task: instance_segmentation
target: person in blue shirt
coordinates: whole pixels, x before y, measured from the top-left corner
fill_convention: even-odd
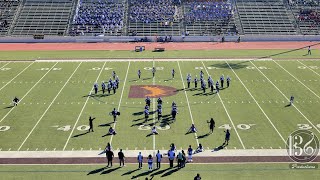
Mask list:
[[[219,93],[219,82],[217,80],[216,85],[216,93]]]
[[[224,84],[224,76],[223,74],[220,78],[221,88],[223,88]]]
[[[187,133],[196,133],[197,131],[197,130],[194,124],[192,124]]]
[[[187,84],[188,88],[190,88],[191,76],[187,76]]]
[[[290,99],[290,105],[289,103],[290,107],[292,105],[294,100],[294,96],[291,96]]]
[[[174,79],[175,71],[176,70],[172,69],[172,79]]]
[[[231,78],[228,76],[227,77],[227,89],[230,85]]]
[[[157,167],[158,170],[159,168],[160,170],[161,166],[162,155],[159,150],[158,151],[156,155]]]
[[[117,121],[118,111],[114,108],[112,112],[111,113],[111,114],[113,117],[115,123]]]
[[[168,156],[169,160],[170,168],[173,168],[173,163],[175,156],[175,155],[174,151],[170,150],[168,152]]]
[[[195,88],[197,88],[197,86],[198,80],[197,75],[194,80]]]
[[[140,151],[139,154],[137,158],[139,166],[139,169],[141,169],[143,164],[143,157]]]
[[[189,145],[188,152],[188,162],[192,162],[193,161],[192,158],[193,150],[191,146],[192,145]]]
[[[148,95],[145,100],[146,103],[150,108],[151,100]]]
[[[113,81],[112,86],[114,95],[116,92],[117,86],[117,82],[115,81]]]
[[[104,82],[102,82],[101,86],[103,94],[105,93],[106,86]]]
[[[108,94],[110,94],[112,87],[112,83],[108,82],[107,86]]]
[[[225,135],[225,142],[222,144],[225,145],[227,146],[230,139],[230,132],[228,128],[227,130],[223,132],[227,133]]]
[[[139,69],[137,73],[138,75],[139,80],[141,77],[141,70]]]
[[[97,94],[98,90],[98,83],[96,83],[95,82],[94,87],[95,94]]]
[[[145,118],[145,123],[147,123],[149,116],[149,110],[147,109],[144,110]]]

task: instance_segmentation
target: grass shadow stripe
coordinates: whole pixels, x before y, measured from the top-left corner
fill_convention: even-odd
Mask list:
[[[219,92],[215,93],[217,94],[224,109],[231,123],[233,128],[234,128],[234,132],[235,131],[238,138],[244,150],[245,149],[246,149],[242,140],[237,130],[237,128],[236,128],[230,115],[224,104],[224,102],[223,102]],[[208,75],[210,75],[204,63],[203,62],[202,60],[201,62],[204,68]]]

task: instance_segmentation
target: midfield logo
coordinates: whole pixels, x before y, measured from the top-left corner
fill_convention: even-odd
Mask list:
[[[129,98],[144,98],[148,96],[151,98],[154,98],[163,97],[175,95],[177,93],[177,89],[174,88],[169,86],[155,85],[134,85],[130,87]]]

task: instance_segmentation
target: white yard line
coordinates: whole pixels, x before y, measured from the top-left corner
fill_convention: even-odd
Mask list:
[[[255,68],[257,70],[273,85],[285,98],[289,103],[289,100],[287,96],[271,81],[256,65],[251,61],[250,61],[251,63]],[[315,129],[320,133],[319,129],[302,113],[293,103],[292,106],[308,121],[313,127]]]
[[[123,85],[122,90],[120,97],[120,98],[117,110],[118,110],[119,113],[120,109],[121,104],[124,91],[126,82],[127,81],[128,71],[129,73],[130,64],[131,62],[129,61],[126,74]],[[114,136],[113,133],[110,138],[110,145],[112,145],[112,141]],[[116,127],[117,121],[116,123],[115,121],[113,128],[114,130]]]
[[[244,150],[245,149],[246,149],[242,140],[237,130],[237,128],[236,128],[230,115],[228,112],[228,111],[225,106],[220,95],[220,92],[218,93],[217,94],[224,109],[231,123],[233,128],[236,133],[241,144]],[[208,75],[210,75],[204,63],[203,62],[202,60],[201,62],[204,68]]]
[[[50,104],[42,115],[34,126],[30,132],[19,147],[18,150],[19,152],[20,150],[29,137],[40,122],[50,108],[60,94],[64,88],[68,83],[78,69],[82,63],[83,62],[80,62],[76,69],[73,72],[63,86],[54,98]]]
[[[303,83],[288,71],[282,66],[277,62],[273,60],[273,62],[274,62],[280,67],[284,70],[295,79],[306,88],[316,96],[320,99],[320,96],[318,95]]]
[[[155,151],[156,143],[156,141],[155,136],[157,135],[153,135],[153,150]],[[155,98],[152,99],[153,103],[153,111],[155,111]],[[155,113],[153,113],[153,124],[155,124]],[[154,75],[152,84],[155,85],[155,79],[156,75],[155,77]],[[153,67],[155,67],[155,62],[153,59]],[[153,158],[155,156],[155,152],[154,152],[153,153]]]
[[[21,102],[33,89],[46,75],[59,63],[57,62],[41,77],[34,85],[33,85],[25,95],[21,98],[19,103],[21,103]],[[9,110],[5,116],[2,116],[4,117],[0,120],[0,124],[15,108],[16,107],[12,107],[10,110],[10,112]]]
[[[251,93],[245,85],[240,78],[232,68],[227,61],[226,62],[229,67],[233,72],[235,75],[239,80],[243,86],[255,102],[261,111],[265,116],[273,127],[283,141],[285,144],[286,142],[286,141],[278,130],[275,126],[271,120],[267,115],[259,104]]]
[[[0,90],[0,91],[4,88],[9,84],[16,78],[31,66],[34,62],[31,63],[18,74],[3,86]]]
[[[181,69],[180,66],[179,61],[177,61],[178,65],[181,78],[184,90],[185,95],[187,102],[190,115],[192,123],[193,125],[194,123],[194,122],[192,114],[190,105],[186,90],[184,89],[186,89],[182,75]],[[197,146],[198,148],[199,144],[197,133],[193,133],[195,134],[196,144],[197,142]]]
[[[93,88],[93,84],[92,87],[84,104],[81,110],[75,123],[70,134],[69,135],[69,136],[64,146],[63,151],[64,151],[67,146],[70,139],[72,135],[79,120],[86,106],[94,87]],[[103,71],[106,64],[106,63],[105,61],[99,73],[97,78],[96,78],[95,82],[98,82],[100,76],[102,72]]]
[[[12,62],[9,62],[7,63],[1,67],[0,68],[1,69],[5,67]]]
[[[306,67],[313,72],[319,76],[320,76],[320,74],[315,71],[308,66],[302,63],[301,61],[297,60],[297,62],[298,62]]]

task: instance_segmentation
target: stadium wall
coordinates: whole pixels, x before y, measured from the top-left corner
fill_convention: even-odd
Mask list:
[[[35,39],[32,37],[0,37],[0,43],[78,43],[76,42],[83,43],[89,43],[110,42],[136,42],[146,37],[121,36],[107,36],[103,37],[81,36],[74,37],[70,36],[45,36],[44,39]],[[242,42],[269,41],[320,41],[320,36],[312,35],[286,35],[288,36],[283,35],[279,36],[275,35],[245,35],[240,37]],[[186,37],[176,36],[172,37],[172,41],[177,42],[220,42],[223,36],[190,36]],[[238,36],[226,36],[225,39],[226,42],[234,42],[238,40]],[[147,38],[149,42],[156,42],[156,37],[150,36]]]

